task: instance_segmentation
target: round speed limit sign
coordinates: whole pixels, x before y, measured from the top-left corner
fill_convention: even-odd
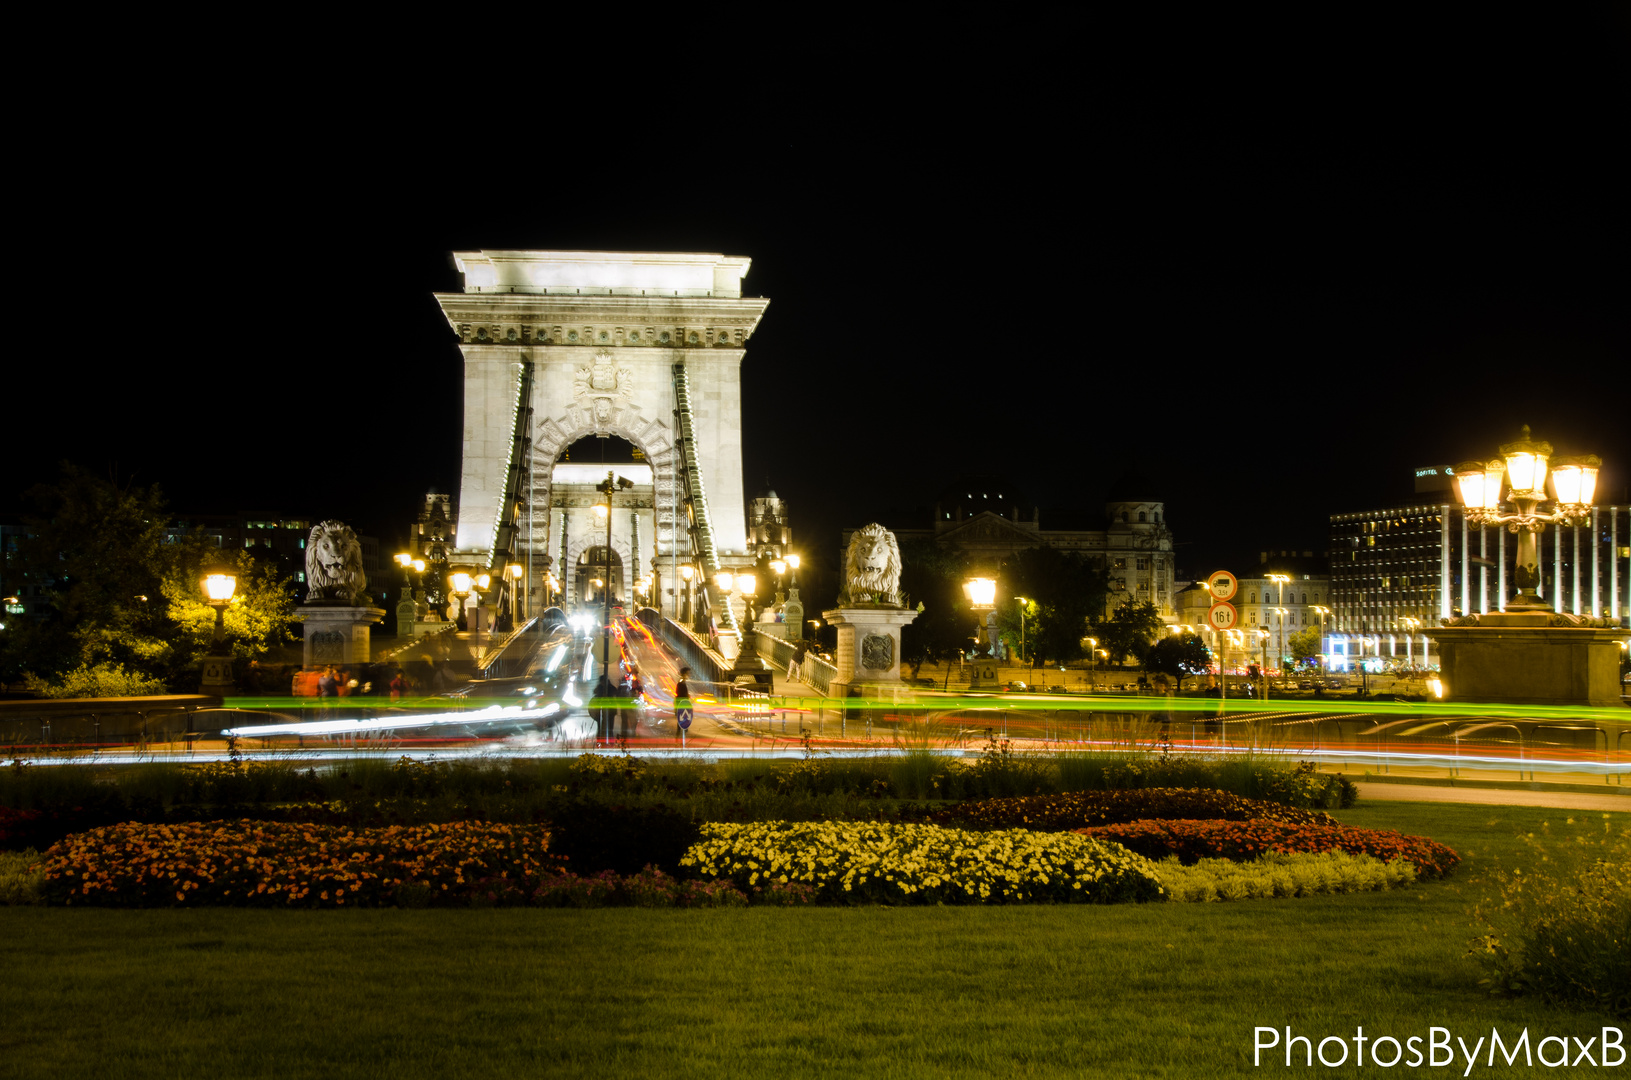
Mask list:
[[[1218,631],[1233,629],[1239,621],[1238,610],[1231,604],[1227,602],[1218,602],[1211,606],[1208,613],[1208,622],[1212,629]]]
[[[1238,581],[1234,575],[1227,571],[1220,570],[1211,574],[1207,580],[1207,585],[1214,602],[1222,602],[1232,600],[1238,589]]]

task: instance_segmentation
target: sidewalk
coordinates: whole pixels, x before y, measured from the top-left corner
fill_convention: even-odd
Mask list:
[[[1519,806],[1531,806],[1631,813],[1631,795],[1596,795],[1573,791],[1541,791],[1509,789],[1453,787],[1416,784],[1368,783],[1361,781],[1356,784],[1361,801],[1404,801]]]

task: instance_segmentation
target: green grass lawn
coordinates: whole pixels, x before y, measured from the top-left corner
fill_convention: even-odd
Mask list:
[[[1506,1035],[1597,1035],[1606,1018],[1485,997],[1464,946],[1474,932],[1466,913],[1493,858],[1518,859],[1514,835],[1569,816],[1565,811],[1391,802],[1338,813],[1349,823],[1423,833],[1454,846],[1466,859],[1450,880],[1389,893],[1228,904],[1009,908],[365,911],[322,912],[0,909],[0,1076],[324,1077],[603,1076],[1186,1076],[1287,1071],[1279,1049],[1252,1068],[1253,1027],[1262,1024],[1309,1035],[1423,1035],[1436,1023],[1472,1041],[1498,1024]],[[1329,1075],[1394,1074],[1396,1070],[1356,1069],[1316,1070]]]

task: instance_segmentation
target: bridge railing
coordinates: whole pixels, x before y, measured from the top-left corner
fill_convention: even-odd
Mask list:
[[[523,635],[541,625],[539,617],[533,617],[491,645],[476,661],[476,670],[480,678],[501,677],[506,674],[507,661],[515,655],[505,656],[511,646],[523,640]]]
[[[760,631],[754,631],[756,653],[770,663],[777,672],[785,672],[796,651],[793,644]],[[825,695],[829,692],[830,683],[837,673],[835,665],[823,660],[813,652],[807,650],[799,671],[801,680]]]
[[[727,686],[734,681],[734,663],[710,647],[704,640],[684,626],[665,616],[661,621],[658,631],[663,640],[681,659],[683,663],[691,668],[698,679]]]

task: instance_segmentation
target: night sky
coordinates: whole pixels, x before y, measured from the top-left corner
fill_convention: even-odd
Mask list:
[[[1144,473],[1166,500],[1184,574],[1200,575],[1268,548],[1324,548],[1327,515],[1408,501],[1413,467],[1490,455],[1525,422],[1562,452],[1596,452],[1606,460],[1598,501],[1631,502],[1631,228],[1628,223],[1625,27],[1586,12],[1548,23],[1373,27],[1339,56],[1313,44],[1296,63],[1268,49],[1215,60],[1206,71],[1098,66],[1044,83],[941,71],[945,94],[880,77],[868,93],[794,107],[746,90],[726,137],[661,114],[597,124],[581,136],[513,139],[498,122],[459,137],[457,87],[425,88],[377,110],[326,109],[268,94],[225,127],[163,119],[138,101],[111,103],[93,131],[40,157],[14,238],[14,336],[6,367],[8,432],[0,518],[16,521],[26,487],[51,478],[61,458],[163,488],[177,514],[259,508],[342,518],[393,545],[430,486],[457,491],[462,359],[430,293],[460,287],[450,250],[522,248],[710,251],[752,257],[744,292],[773,300],[742,366],[747,494],[770,482],[792,505],[797,546],[830,557],[844,525],[924,526],[936,494],[967,473],[999,475],[1053,527],[1099,527],[1105,490],[1128,469]]]

